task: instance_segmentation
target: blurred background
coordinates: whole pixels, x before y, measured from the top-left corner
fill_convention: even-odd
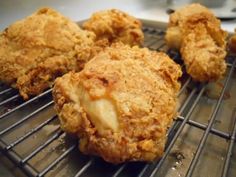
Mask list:
[[[198,2],[212,9],[218,18],[219,17],[222,21],[222,26],[224,29],[232,32],[236,26],[236,0],[70,0],[68,1],[62,0],[2,0],[0,2],[0,30],[2,30],[15,21],[20,19],[34,12],[39,8],[47,6],[55,9],[59,11],[66,16],[71,18],[72,20],[77,21],[85,19],[89,17],[93,12],[104,9],[113,8],[117,8],[127,12],[139,18],[148,19],[157,21],[168,22],[168,16],[167,11],[176,9],[185,4],[196,2]]]

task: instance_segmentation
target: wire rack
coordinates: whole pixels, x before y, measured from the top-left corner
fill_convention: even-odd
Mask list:
[[[5,156],[12,161],[18,169],[28,176],[92,176],[111,176],[115,177],[120,176],[141,177],[152,176],[184,176],[188,177],[193,176],[231,176],[235,173],[234,169],[236,159],[234,146],[235,142],[236,126],[235,122],[236,116],[236,95],[234,90],[236,87],[236,79],[234,70],[236,61],[234,55],[228,55],[227,60],[227,72],[224,78],[217,84],[202,84],[193,82],[189,76],[185,73],[181,79],[182,87],[178,95],[180,102],[178,110],[178,115],[172,126],[168,129],[168,139],[163,157],[153,163],[133,162],[116,165],[109,164],[97,157],[82,155],[77,148],[77,142],[76,138],[67,135],[60,129],[57,117],[53,108],[53,102],[50,89],[39,95],[27,101],[23,101],[16,90],[10,88],[3,84],[0,85],[0,148],[1,152],[0,156]],[[144,46],[152,50],[163,51],[167,53],[178,63],[184,68],[180,55],[174,51],[168,51],[163,38],[165,32],[157,27],[144,27],[145,39]],[[209,97],[211,90],[216,96],[213,98]],[[221,88],[215,91],[214,88]]]

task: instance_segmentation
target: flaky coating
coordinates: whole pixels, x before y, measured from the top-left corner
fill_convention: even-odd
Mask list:
[[[195,27],[194,32],[190,33],[184,38],[183,43],[181,49],[181,54],[183,59],[186,66],[187,73],[189,73],[194,80],[201,81],[201,82],[214,81],[218,80],[225,72],[226,68],[226,64],[224,59],[226,55],[226,51],[217,45],[213,39],[209,34],[207,30],[199,25]]]
[[[124,43],[132,46],[135,45],[140,45],[142,44],[144,39],[144,35],[142,31],[142,26],[141,21],[131,16],[126,13],[116,9],[113,9],[109,10],[105,10],[97,12],[92,15],[90,19],[83,24],[84,29],[91,31],[93,31],[96,35],[98,40],[99,39],[108,39],[111,43],[120,41]]]
[[[180,49],[182,41],[183,38],[196,27],[194,26],[200,23],[200,24],[204,24],[205,27],[210,28],[215,28],[217,34],[212,35],[212,36],[221,46],[225,45],[225,33],[224,31],[220,29],[220,20],[218,20],[210,10],[203,6],[199,4],[195,4],[188,5],[181,8],[177,10],[173,13],[170,16],[169,20],[168,27],[165,38],[166,38],[167,45],[171,47],[171,48]]]
[[[166,131],[176,113],[176,96],[179,90],[180,86],[177,80],[182,74],[180,66],[174,63],[166,54],[139,48],[126,46],[122,44],[115,44],[101,52],[86,64],[84,69],[78,73],[69,73],[60,78],[57,78],[53,90],[53,95],[56,109],[60,119],[61,127],[67,132],[77,134],[80,139],[80,150],[84,153],[98,155],[109,162],[116,163],[120,163],[126,161],[151,161],[158,158],[163,154],[166,137]]]
[[[60,76],[69,71],[78,71],[83,67],[84,63],[89,60],[91,47],[94,43],[95,37],[94,33],[82,30],[73,22],[59,13],[49,8],[43,8],[30,16],[11,25],[0,34],[0,80],[10,85],[19,89],[21,95],[26,99],[31,95],[35,95],[40,93],[51,85],[56,77]]]
[[[168,27],[165,38],[168,46],[174,49],[180,50],[183,59],[186,66],[187,71],[193,78],[195,80],[203,82],[210,81],[214,81],[220,78],[226,69],[226,65],[224,59],[226,55],[226,41],[227,33],[220,28],[220,22],[209,9],[199,4],[192,4],[184,7],[171,14]]]

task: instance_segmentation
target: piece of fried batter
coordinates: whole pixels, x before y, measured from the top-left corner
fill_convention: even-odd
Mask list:
[[[84,23],[83,25],[84,29],[91,31],[93,31],[96,35],[98,40],[99,39],[108,39],[111,43],[119,41],[132,46],[135,45],[140,45],[142,44],[144,39],[144,35],[142,31],[142,26],[141,22],[137,19],[119,10],[115,9],[110,9],[112,10],[106,10],[94,13],[89,20]]]
[[[120,163],[126,161],[151,161],[162,156],[166,140],[166,131],[176,113],[176,96],[179,90],[180,86],[177,80],[182,74],[180,66],[170,59],[166,54],[148,50],[147,48],[130,47],[121,43],[119,43],[105,49],[88,62],[82,71],[78,73],[71,72],[56,80],[53,90],[53,94],[55,105],[60,121],[62,129],[70,133],[77,134],[80,139],[80,150],[84,153],[98,155],[109,162],[116,163]]]
[[[203,82],[210,81],[214,81],[218,79],[225,73],[226,67],[225,61],[226,51],[226,41],[227,33],[220,28],[220,22],[209,9],[199,4],[192,4],[184,7],[171,14],[168,27],[165,38],[168,46],[171,48],[179,50],[186,66],[187,73],[191,75],[194,80]]]
[[[11,25],[0,34],[0,80],[18,89],[25,100],[31,95],[36,95],[52,85],[55,78],[69,71],[79,71],[83,66],[91,57],[91,48],[94,44],[95,34],[84,30],[80,29],[77,24],[73,22],[59,13],[49,8],[42,8],[32,15]]]

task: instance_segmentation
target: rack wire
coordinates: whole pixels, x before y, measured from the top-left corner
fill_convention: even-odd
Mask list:
[[[27,101],[23,101],[19,95],[14,89],[7,87],[3,84],[0,85],[0,145],[1,153],[6,156],[21,170],[28,176],[60,176],[60,170],[54,170],[66,164],[73,167],[69,174],[67,171],[67,176],[89,176],[95,169],[99,169],[94,176],[110,176],[114,177],[123,176],[154,177],[155,175],[160,176],[164,176],[161,172],[163,165],[167,160],[177,142],[187,125],[202,131],[202,135],[200,140],[196,145],[196,149],[184,175],[182,175],[187,177],[194,176],[198,164],[205,148],[207,148],[207,141],[210,135],[216,136],[221,139],[226,140],[227,144],[227,149],[223,159],[223,165],[220,176],[224,177],[229,176],[236,135],[236,108],[231,110],[232,114],[230,118],[232,127],[229,131],[222,130],[215,127],[215,124],[219,115],[219,111],[224,101],[224,96],[232,83],[236,62],[234,55],[228,55],[227,60],[228,74],[226,74],[219,98],[215,99],[216,103],[206,124],[190,118],[202,99],[206,96],[206,92],[208,87],[207,83],[202,84],[194,82],[186,73],[181,80],[182,86],[178,96],[185,96],[179,108],[177,117],[175,121],[168,131],[168,140],[166,144],[165,152],[162,158],[152,163],[144,163],[140,162],[126,163],[119,165],[108,164],[99,158],[95,157],[86,156],[79,153],[77,147],[77,141],[73,138],[67,136],[59,127],[57,117],[53,109],[53,101],[51,95],[52,88],[35,97]],[[154,50],[167,52],[166,53],[184,68],[180,55],[174,51],[168,51],[163,38],[165,32],[158,28],[148,27],[144,27],[145,39],[144,46]],[[36,157],[41,153],[57,142],[62,149],[49,149],[48,154],[58,152],[50,163],[46,159],[51,155],[47,155],[44,158],[45,162],[44,167],[37,168],[37,161],[42,156]],[[29,146],[28,151],[21,154],[22,149],[17,146],[24,147]],[[40,137],[40,141],[32,139],[36,134]],[[79,162],[70,160],[77,157],[80,159]],[[19,128],[23,134],[16,132]],[[45,128],[53,126],[52,130]],[[47,135],[45,135],[45,129],[47,129]],[[35,143],[30,144],[30,140]]]

